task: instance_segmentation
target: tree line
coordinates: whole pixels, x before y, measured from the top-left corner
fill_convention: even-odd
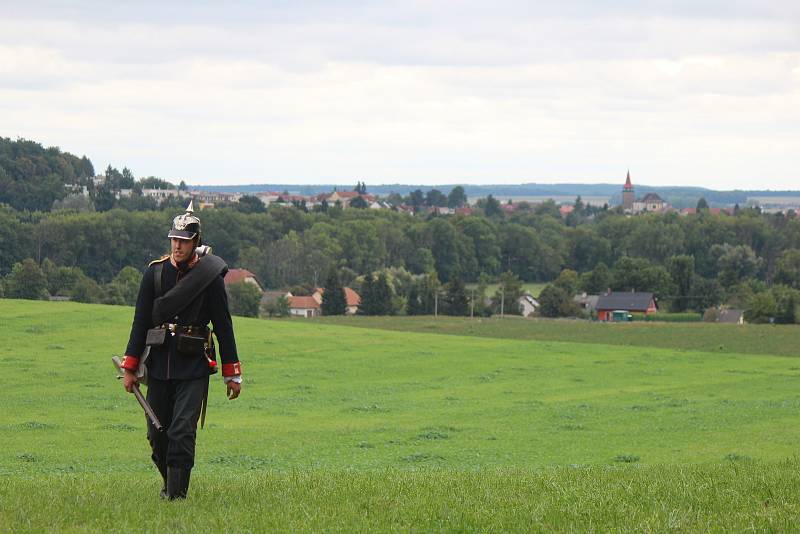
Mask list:
[[[416,312],[416,305],[427,311],[432,274],[442,287],[454,280],[464,283],[493,282],[506,272],[525,282],[548,282],[563,277],[574,282],[561,285],[564,291],[598,293],[607,289],[653,291],[662,305],[676,311],[697,310],[719,303],[751,301],[756,294],[773,295],[773,299],[786,300],[774,291],[800,289],[800,220],[793,216],[763,214],[754,209],[740,209],[735,216],[714,216],[705,211],[685,218],[676,214],[627,216],[614,209],[598,209],[579,205],[565,220],[552,201],[537,205],[519,205],[514,212],[477,210],[471,216],[412,216],[388,210],[331,209],[326,212],[307,212],[289,207],[273,206],[263,211],[247,212],[231,207],[201,211],[204,240],[232,266],[251,269],[266,287],[320,286],[333,266],[344,285],[361,286],[369,274],[374,281],[383,273],[393,282],[394,311]],[[7,206],[0,208],[0,276],[6,277],[28,257],[42,269],[46,260],[57,266],[76,269],[101,286],[111,283],[126,266],[141,271],[148,262],[168,251],[166,233],[172,219],[183,207],[173,206],[147,212],[116,209],[103,212],[57,211],[52,212],[18,211]]]

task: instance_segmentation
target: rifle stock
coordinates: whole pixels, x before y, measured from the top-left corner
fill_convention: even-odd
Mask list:
[[[158,432],[163,431],[163,427],[155,413],[140,391],[138,383],[135,383],[133,389],[133,393],[146,415]],[[117,356],[113,356],[112,360],[119,373],[117,377],[119,379],[124,377],[124,371],[122,367],[122,363]]]

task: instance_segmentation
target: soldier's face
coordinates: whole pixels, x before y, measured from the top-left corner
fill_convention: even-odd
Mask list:
[[[177,262],[187,261],[191,256],[194,249],[194,240],[171,238],[171,248],[173,259]]]

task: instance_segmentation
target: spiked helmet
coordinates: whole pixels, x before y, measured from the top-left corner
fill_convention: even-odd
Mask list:
[[[190,240],[198,237],[198,246],[201,242],[201,232],[200,219],[193,213],[193,203],[191,200],[186,209],[186,213],[176,216],[173,221],[171,230],[168,235],[169,238],[174,238]]]

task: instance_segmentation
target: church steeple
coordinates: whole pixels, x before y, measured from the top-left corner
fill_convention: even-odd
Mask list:
[[[622,204],[624,210],[628,211],[633,209],[633,204],[635,200],[635,195],[634,188],[631,181],[630,175],[630,171],[628,170],[625,184],[623,188],[622,195]]]

